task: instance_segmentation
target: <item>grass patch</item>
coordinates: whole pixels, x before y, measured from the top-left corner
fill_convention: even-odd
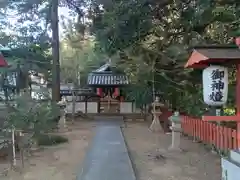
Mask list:
[[[51,146],[60,144],[68,142],[68,139],[67,138],[62,136],[56,135],[40,134],[42,135],[37,136],[36,139],[38,145],[41,146]]]

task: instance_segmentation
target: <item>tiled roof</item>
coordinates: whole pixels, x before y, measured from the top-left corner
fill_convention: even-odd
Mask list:
[[[126,75],[122,74],[115,74],[111,72],[105,72],[103,73],[93,73],[89,74],[88,79],[88,85],[92,86],[93,85],[101,85],[105,86],[110,85],[128,85],[129,83],[129,81]]]
[[[240,57],[240,50],[237,48],[203,48],[199,49],[201,48],[195,50],[199,51],[198,52],[207,57],[210,59],[239,59]]]
[[[187,68],[195,68],[199,67],[202,68],[206,67],[211,63],[226,63],[230,61],[234,61],[239,60],[240,56],[240,51],[237,47],[227,46],[208,46],[204,47],[195,47],[186,65],[184,66]]]
[[[93,72],[103,72],[107,70],[109,67],[110,69],[111,64],[110,66],[110,63],[107,63],[105,64],[98,69]]]

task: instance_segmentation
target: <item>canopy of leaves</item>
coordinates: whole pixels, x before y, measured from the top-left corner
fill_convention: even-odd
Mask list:
[[[5,124],[5,128],[9,128],[10,129],[13,127],[18,130],[22,130],[24,131],[31,132],[34,134],[41,134],[41,133],[49,131],[56,127],[60,114],[60,110],[58,105],[54,104],[49,101],[44,101],[40,103],[31,99],[28,94],[24,94],[20,96],[18,96],[16,100],[17,106],[11,105],[8,108],[9,113]]]
[[[0,11],[3,11],[4,17],[3,15],[0,24],[0,44],[11,49],[10,51],[2,51],[2,53],[10,66],[11,67],[5,68],[1,68],[1,74],[8,72],[16,72],[21,75],[18,77],[18,81],[17,85],[20,88],[24,88],[28,87],[29,81],[29,71],[33,71],[43,73],[47,78],[50,74],[51,66],[51,54],[50,48],[51,43],[50,38],[47,31],[48,27],[43,24],[46,22],[47,12],[47,7],[46,1],[5,1],[4,6],[0,6]]]
[[[94,50],[96,42],[95,43],[95,38],[87,33],[83,32],[79,32],[77,24],[75,24],[73,20],[69,20],[63,24],[64,37],[61,41],[60,53],[61,71],[61,78],[62,82],[69,83],[73,83],[79,86],[85,86],[88,73],[95,69],[99,68],[102,64],[106,62],[107,57],[102,53],[98,52]]]
[[[240,2],[236,0],[203,0],[199,1],[195,0],[163,0],[159,1],[153,0],[140,0],[136,1],[122,0],[111,1],[109,0],[93,0],[89,1],[81,0],[60,0],[59,7],[64,6],[69,8],[71,12],[70,16],[75,19],[72,23],[68,23],[69,27],[64,26],[65,32],[65,37],[61,44],[61,55],[62,73],[66,81],[73,81],[80,77],[76,72],[81,72],[80,79],[84,77],[93,67],[91,66],[97,66],[109,56],[117,66],[128,74],[132,82],[133,86],[126,90],[127,97],[135,99],[140,104],[149,102],[153,91],[150,87],[155,86],[156,91],[160,91],[164,99],[174,106],[193,114],[201,114],[201,109],[205,107],[202,101],[201,82],[201,71],[188,69],[183,68],[191,52],[194,45],[221,44],[233,44],[233,37],[240,35],[240,31],[239,27],[240,21]],[[21,47],[23,44],[28,47],[33,42],[40,45],[41,48],[50,44],[47,31],[50,29],[49,24],[51,17],[50,10],[52,1],[48,0],[16,0],[14,1],[8,1],[1,6],[0,11],[0,15],[4,12],[16,12],[20,15],[18,22],[23,25],[12,28],[21,34],[0,36],[0,41],[6,44]],[[230,87],[229,100],[230,106],[234,101],[234,86],[235,82],[234,67],[230,68]],[[5,21],[1,24],[0,28],[12,27]],[[148,93],[143,93],[145,89]],[[89,30],[92,36],[89,36]]]
[[[154,83],[156,89],[162,92],[162,95],[166,101],[170,101],[172,105],[195,115],[203,113],[200,111],[206,105],[202,102],[201,81],[201,71],[194,71],[187,69],[183,69],[184,65],[187,61],[192,49],[196,45],[219,44],[233,44],[233,38],[239,35],[240,29],[239,30],[240,5],[239,1],[233,0],[229,1],[225,0],[214,0],[190,1],[186,0],[166,1],[154,1],[148,0],[130,1],[124,0],[111,2],[107,1],[96,1],[97,7],[92,15],[93,22],[91,30],[96,37],[97,42],[100,49],[111,56],[114,55],[116,63],[129,74],[135,86],[143,88],[135,88],[135,93],[130,93],[138,99],[138,94],[144,89],[148,89],[148,87]],[[233,103],[233,89],[230,84],[230,102]],[[234,74],[231,81],[234,85]]]

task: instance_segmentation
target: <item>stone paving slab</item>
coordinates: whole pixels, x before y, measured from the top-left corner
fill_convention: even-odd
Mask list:
[[[116,123],[113,123],[114,121],[108,123],[109,119],[108,121],[102,121],[97,125],[96,130],[95,136],[87,152],[83,166],[78,175],[77,180],[136,180],[136,179],[126,146],[123,135],[121,130],[119,121],[116,121]]]

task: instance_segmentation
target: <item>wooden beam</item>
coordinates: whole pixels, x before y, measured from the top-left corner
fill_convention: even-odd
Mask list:
[[[233,121],[240,122],[240,116],[202,116],[202,120],[205,121],[215,121],[219,122],[224,121],[232,122]]]

